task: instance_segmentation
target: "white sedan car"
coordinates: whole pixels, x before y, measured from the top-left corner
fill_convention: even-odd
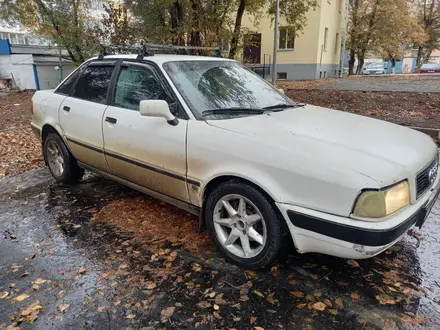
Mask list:
[[[54,178],[61,182],[75,183],[81,179],[85,168],[170,203],[200,216],[200,228],[207,227],[215,244],[230,261],[247,268],[264,267],[275,261],[292,240],[298,253],[317,252],[345,258],[367,258],[378,254],[397,242],[413,224],[421,227],[439,194],[438,151],[432,140],[422,133],[390,123],[352,114],[294,102],[281,92],[236,61],[212,57],[173,55],[138,56],[134,55],[110,55],[88,60],[62,82],[55,90],[39,91],[34,94],[32,127],[42,143],[44,158]]]

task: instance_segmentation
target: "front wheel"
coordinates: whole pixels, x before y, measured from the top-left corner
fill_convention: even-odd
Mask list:
[[[206,223],[212,238],[217,248],[232,262],[244,268],[253,269],[265,267],[276,261],[286,240],[287,229],[283,219],[279,216],[271,202],[258,190],[252,186],[240,181],[233,180],[222,184],[215,189],[207,198],[204,212]]]
[[[69,151],[61,138],[57,134],[49,133],[44,142],[43,149],[44,157],[52,175],[57,181],[65,183],[75,183],[81,180],[85,170],[79,167],[76,160]]]

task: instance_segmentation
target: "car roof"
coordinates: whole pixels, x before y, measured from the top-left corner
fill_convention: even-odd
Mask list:
[[[207,56],[181,55],[166,54],[155,54],[152,56],[146,56],[142,59],[154,62],[160,65],[167,62],[184,61],[224,61],[235,62],[237,61],[221,57]],[[133,60],[137,59],[138,54],[117,54],[115,55],[107,55],[102,59],[128,59]],[[90,59],[91,60],[98,60],[98,56]]]

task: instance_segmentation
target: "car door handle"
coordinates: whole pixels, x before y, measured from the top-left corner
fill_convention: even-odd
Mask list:
[[[117,120],[116,118],[110,117],[106,117],[105,120],[106,121],[113,124],[116,124]]]
[[[64,106],[63,109],[64,111],[69,112],[70,111],[70,107],[66,106]]]

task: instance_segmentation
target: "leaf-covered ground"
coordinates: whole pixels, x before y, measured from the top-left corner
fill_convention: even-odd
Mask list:
[[[437,205],[422,231],[416,231],[385,253],[372,259],[360,261],[340,259],[316,254],[298,255],[291,249],[287,259],[266,270],[246,271],[225,262],[212,246],[205,233],[196,234],[198,219],[168,205],[107,180],[89,175],[80,184],[69,186],[57,185],[45,168],[3,179],[0,183],[0,235],[0,328],[33,326],[43,329],[78,328],[117,329],[277,329],[438,329],[440,325],[440,290],[438,260],[440,245],[436,236],[440,229],[440,204]]]

